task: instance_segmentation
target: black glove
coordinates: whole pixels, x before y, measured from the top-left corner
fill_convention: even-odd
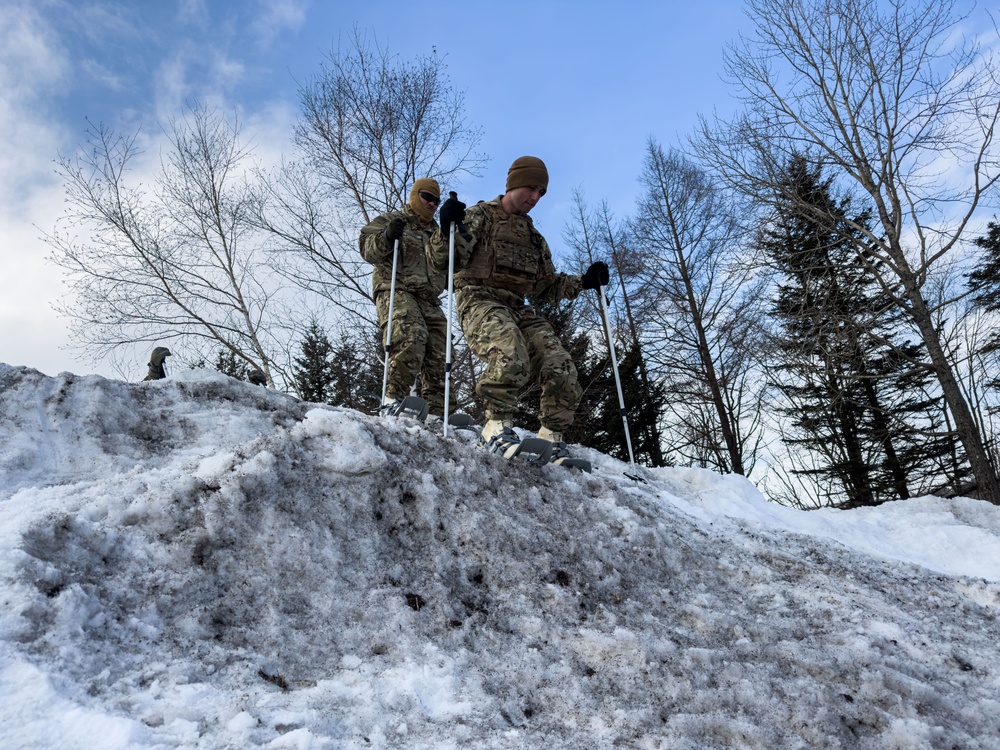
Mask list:
[[[464,220],[466,204],[458,200],[456,193],[452,192],[449,198],[442,203],[439,210],[439,221],[441,228],[442,234],[447,235],[450,229],[451,224],[455,221],[457,228],[461,228]]]
[[[396,217],[389,221],[385,231],[385,238],[390,245],[396,240],[402,238],[404,231],[406,222],[404,218],[400,217]]]
[[[600,286],[607,286],[609,281],[609,269],[606,263],[599,261],[591,265],[582,276],[582,288],[586,290],[589,289],[596,289]]]

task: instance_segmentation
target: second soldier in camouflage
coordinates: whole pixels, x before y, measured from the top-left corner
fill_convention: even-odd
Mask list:
[[[399,247],[386,392],[386,401],[398,401],[408,396],[419,374],[422,397],[427,401],[430,414],[440,417],[444,410],[445,347],[447,323],[439,296],[446,286],[446,272],[437,271],[428,261],[425,244],[438,227],[433,217],[440,199],[440,187],[434,179],[423,178],[415,181],[408,202],[401,211],[385,212],[361,230],[359,241],[360,252],[366,261],[373,264],[372,286],[383,343],[387,329],[394,242],[399,239]]]

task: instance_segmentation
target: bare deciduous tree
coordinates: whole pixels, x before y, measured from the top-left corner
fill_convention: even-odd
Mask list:
[[[805,153],[817,165],[830,167],[843,176],[843,189],[865,196],[875,211],[872,229],[851,225],[850,232],[862,232],[875,261],[870,268],[886,292],[909,317],[925,343],[930,368],[938,381],[983,497],[1000,504],[1000,481],[935,323],[936,308],[923,290],[939,265],[960,246],[970,224],[993,193],[1000,169],[996,128],[1000,114],[1000,65],[961,35],[955,0],[748,0],[747,11],[756,31],[727,56],[728,70],[746,105],[745,112],[731,122],[703,122],[699,148],[703,156],[734,186],[765,206],[779,198],[782,168],[795,153]],[[820,225],[835,223],[804,204]]]
[[[630,235],[627,223],[617,221],[604,200],[594,213],[588,209],[582,193],[575,190],[573,198],[575,217],[563,230],[563,238],[572,249],[574,263],[581,271],[597,260],[605,260],[615,275],[615,282],[606,289],[611,331],[623,331],[622,338],[628,342],[622,347],[615,343],[621,379],[626,358],[634,357],[639,380],[635,403],[625,403],[629,415],[629,429],[636,455],[646,458],[652,466],[665,466],[660,421],[665,398],[662,385],[655,383],[647,365],[641,332],[642,322],[638,317],[633,300],[634,286],[643,282],[639,277],[641,266],[637,261],[638,256],[629,246]],[[611,347],[599,300],[589,294],[577,299],[576,306],[586,308],[581,320],[592,330],[600,330],[606,347]],[[604,407],[610,414],[620,408],[616,399],[617,393],[608,392],[604,397],[614,404],[614,409]],[[616,437],[616,428],[607,431]]]
[[[316,295],[332,305],[334,309],[347,319],[359,318],[374,327],[377,321],[371,292],[370,268],[358,252],[358,235],[361,224],[356,210],[346,209],[334,199],[319,174],[301,162],[286,162],[270,174],[261,178],[263,188],[262,199],[257,208],[257,223],[269,236],[274,270],[293,284]]]
[[[365,224],[384,211],[401,209],[416,178],[432,177],[445,184],[466,174],[475,174],[486,160],[475,152],[481,136],[479,129],[469,126],[464,119],[464,94],[454,91],[447,77],[444,59],[435,53],[408,65],[355,30],[348,49],[331,52],[319,75],[300,91],[302,118],[295,132],[295,141],[310,164],[324,180],[338,200],[347,201],[359,211]]]
[[[356,29],[347,48],[334,50],[313,80],[300,89],[301,116],[293,134],[299,157],[272,174],[266,200],[261,209],[261,224],[270,232],[281,255],[276,267],[294,283],[329,300],[342,311],[375,323],[367,267],[358,254],[357,241],[360,228],[385,211],[402,209],[415,179],[429,176],[443,183],[466,174],[475,174],[486,160],[475,153],[481,131],[466,124],[463,113],[464,95],[453,90],[446,75],[444,60],[435,53],[409,64],[377,46]]]
[[[281,349],[268,325],[269,306],[278,289],[270,285],[253,219],[256,189],[245,173],[250,151],[241,143],[238,123],[196,104],[182,118],[171,121],[166,133],[170,146],[161,157],[161,167],[150,188],[129,184],[128,176],[139,155],[137,134],[121,135],[102,125],[89,129],[85,152],[75,158],[60,158],[56,165],[65,182],[69,209],[48,239],[54,262],[66,270],[72,299],[59,309],[71,319],[78,345],[97,359],[127,344],[182,340],[189,353],[212,357],[220,348],[275,381],[275,352]]]
[[[648,323],[647,335],[652,341],[652,357],[672,383],[672,408],[681,433],[688,436],[687,457],[746,476],[751,471],[761,442],[759,402],[753,397],[763,389],[754,384],[752,353],[757,327],[753,294],[748,294],[751,278],[749,269],[732,263],[740,239],[733,206],[702,169],[674,150],[666,152],[651,140],[641,181],[646,189],[633,222],[633,234],[644,259],[646,288],[657,313]]]

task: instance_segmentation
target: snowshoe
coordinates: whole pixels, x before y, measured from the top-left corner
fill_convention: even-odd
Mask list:
[[[454,413],[449,416],[448,422],[449,426],[455,427],[457,429],[461,429],[474,430],[473,419],[470,415],[463,413]]]
[[[648,484],[648,480],[637,471],[626,471],[622,473],[628,478],[636,482],[637,483]]]
[[[592,467],[591,462],[585,459],[571,457],[565,442],[560,441],[551,444],[551,451],[550,462],[562,466],[569,468],[575,468],[587,473],[592,473]]]
[[[526,438],[520,440],[518,449],[512,459],[534,464],[544,464],[549,462],[553,445],[548,441],[538,438]]]
[[[508,460],[515,460],[528,463],[543,464],[549,461],[551,450],[551,442],[536,438],[528,438],[521,440],[511,427],[504,426],[502,431],[494,435],[487,441],[483,441],[483,447],[487,450],[497,454]]]
[[[416,396],[408,396],[400,400],[395,400],[382,406],[379,410],[379,413],[386,416],[391,416],[408,417],[422,422],[426,420],[428,412],[428,404],[423,398]]]
[[[470,439],[481,439],[481,434],[479,430],[473,423],[473,419],[470,415],[463,413],[455,413],[448,416],[448,431],[449,435],[455,435],[459,433],[465,438]]]
[[[470,415],[462,413],[454,413],[449,416],[447,425],[443,431],[450,438],[458,440],[465,443],[471,443],[482,442],[482,436],[479,428],[473,424],[473,420]]]

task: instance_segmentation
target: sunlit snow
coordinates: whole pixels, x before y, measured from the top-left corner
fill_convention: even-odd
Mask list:
[[[922,498],[854,511],[799,511],[769,503],[744,478],[685,468],[650,470],[645,485],[625,477],[626,464],[579,447],[595,472],[513,465],[480,450],[462,433],[448,439],[415,423],[311,404],[208,371],[185,371],[164,381],[135,384],[0,365],[0,577],[0,744],[6,749],[295,748],[573,748],[999,748],[1000,739],[1000,508],[979,500]]]

